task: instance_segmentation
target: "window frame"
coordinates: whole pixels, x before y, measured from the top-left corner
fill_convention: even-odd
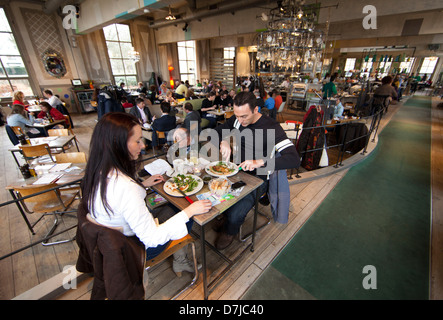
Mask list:
[[[183,81],[188,80],[191,86],[196,85],[196,80],[198,79],[197,74],[197,63],[196,44],[196,40],[188,40],[182,41],[177,42],[177,52],[179,67],[179,75],[180,79],[179,80]],[[186,55],[185,60],[181,56],[180,49],[178,48],[183,48]],[[188,51],[189,47],[193,49],[193,57],[188,57]],[[189,64],[191,61],[194,65],[194,72],[188,72],[190,68]],[[192,75],[194,79],[193,82],[195,83],[191,83],[189,75]],[[186,73],[182,68],[182,64],[186,65]],[[189,46],[187,45],[193,42],[193,46]]]
[[[4,71],[0,75],[0,81],[5,81],[8,83],[10,91],[10,95],[5,95],[3,96],[0,90],[0,98],[13,99],[14,92],[18,91],[22,91],[25,95],[25,97],[31,97],[35,96],[35,94],[31,82],[31,77],[27,67],[25,61],[15,37],[13,29],[6,13],[5,8],[0,6],[0,9],[3,13],[7,23],[10,31],[6,31],[0,30],[0,34],[9,34],[12,38],[15,43],[17,48],[18,54],[0,54],[0,68]],[[27,75],[22,75],[14,76],[9,74],[2,57],[18,57],[21,61],[24,69]],[[14,82],[22,80],[27,81],[27,90],[22,89],[18,89]],[[17,89],[13,90],[15,86]]]
[[[133,42],[131,30],[130,26],[128,24],[120,23],[115,23],[101,28],[104,36],[111,72],[115,85],[118,85],[123,82],[125,83],[126,87],[131,88],[136,88],[139,78],[136,65],[131,58],[127,57],[125,59],[125,55],[122,49],[122,44],[130,44],[130,47],[133,48]],[[127,27],[129,33],[130,41],[122,40],[120,39],[120,35],[118,30],[117,25],[121,25]],[[110,53],[110,49],[108,43],[118,44],[119,52],[120,53],[119,57],[111,57]],[[117,40],[113,39],[107,39],[105,29],[112,26],[115,28]],[[123,67],[123,74],[118,74],[114,73],[113,64],[114,61],[118,61]],[[125,62],[129,62],[134,65],[134,72],[128,72]],[[135,81],[128,80],[133,77],[135,77]]]

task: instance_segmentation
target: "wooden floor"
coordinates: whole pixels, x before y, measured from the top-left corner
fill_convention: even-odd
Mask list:
[[[248,252],[215,289],[209,299],[239,299],[261,274],[315,210],[322,201],[348,171],[342,170],[323,178],[303,183],[291,184],[291,204],[288,224],[283,225],[272,222],[257,233],[255,252]],[[11,299],[59,274],[65,267],[75,265],[78,251],[76,243],[69,243],[48,248],[38,245],[0,261],[0,299]],[[31,236],[26,227],[15,206],[0,207],[0,231],[2,235],[0,246],[0,257],[39,238],[45,231],[39,229],[37,236]],[[182,278],[177,278],[171,269],[172,261],[166,261],[149,271],[147,278],[146,298],[151,299],[170,299],[191,277],[186,272]],[[5,133],[1,129],[0,140],[0,148],[3,152],[0,158],[0,166],[6,174],[0,180],[2,187],[21,177],[8,150],[10,143]],[[72,115],[76,126],[74,130],[79,139],[81,151],[87,151],[90,137],[95,123],[96,114]],[[58,299],[89,299],[92,286],[92,279],[88,278],[77,285],[77,289],[68,291]],[[441,169],[443,138],[442,124],[443,122],[442,111],[439,111],[439,121],[434,116],[434,124],[439,128],[432,131],[438,138],[438,149],[433,155],[433,164],[438,163]],[[210,250],[207,253],[208,269],[211,279],[218,275],[227,264]],[[202,277],[200,276],[197,284],[179,297],[181,299],[203,299]],[[443,276],[436,272],[432,277],[433,298],[442,299],[441,289]],[[224,253],[234,258],[247,244],[236,240]],[[432,230],[440,249],[443,237],[441,218],[432,220],[439,224]],[[301,120],[305,112],[289,110],[285,113],[285,120]],[[440,250],[433,251],[433,264],[443,271]],[[439,188],[438,193],[432,198],[435,203],[439,202],[438,208],[433,207],[434,211],[439,208],[443,213],[441,202],[443,189]],[[10,195],[1,188],[0,195],[0,203],[9,200]],[[398,106],[393,106],[382,124],[384,126],[393,114],[398,110]],[[213,241],[216,235],[208,225],[207,229],[207,240]],[[260,206],[260,211],[270,216],[270,207]],[[77,223],[74,218],[65,218],[66,226]],[[197,257],[201,256],[199,242],[197,241]],[[439,168],[440,180],[433,178],[433,181],[441,184],[441,170]],[[249,218],[245,225],[246,232],[251,223]]]

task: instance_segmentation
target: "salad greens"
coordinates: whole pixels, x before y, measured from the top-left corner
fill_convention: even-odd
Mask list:
[[[179,174],[173,178],[176,185],[176,187],[185,192],[190,192],[195,189],[198,185],[198,181],[191,176],[186,176],[182,174]]]

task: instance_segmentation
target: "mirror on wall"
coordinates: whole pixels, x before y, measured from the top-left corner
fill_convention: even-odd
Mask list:
[[[50,75],[59,78],[63,77],[66,73],[67,72],[64,61],[62,55],[58,52],[52,49],[48,49],[43,53],[42,58],[45,69]]]

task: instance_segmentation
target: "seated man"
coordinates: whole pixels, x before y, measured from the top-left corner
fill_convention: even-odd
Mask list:
[[[253,93],[244,91],[237,94],[234,100],[234,111],[235,117],[231,117],[223,124],[216,128],[220,141],[220,151],[224,160],[228,161],[231,155],[230,134],[226,135],[226,129],[230,130],[237,129],[243,137],[237,142],[238,154],[234,155],[240,163],[242,170],[263,179],[264,183],[260,186],[258,191],[260,195],[264,194],[267,190],[268,184],[268,176],[275,170],[283,170],[293,168],[298,168],[300,164],[300,158],[293,143],[289,140],[279,123],[274,120],[259,113],[256,104],[256,98]],[[221,233],[218,237],[215,244],[219,250],[226,248],[232,243],[234,236],[238,234],[248,212],[254,207],[256,194],[254,191],[239,201],[225,212],[225,222]],[[247,137],[252,135],[253,141],[248,141]],[[273,156],[277,151],[281,155],[278,157]],[[264,155],[266,156],[260,157],[256,155]]]
[[[185,128],[190,132],[194,132],[194,129],[197,134],[200,134],[201,130],[201,119],[200,115],[198,111],[193,111],[193,106],[191,103],[187,102],[184,106],[184,111],[186,115],[183,126]]]
[[[188,89],[182,80],[176,89],[175,92],[175,98],[180,99],[185,98],[185,97],[187,93]]]
[[[206,119],[210,122],[209,127],[210,128],[215,128],[215,127],[217,123],[217,116],[213,114],[208,113],[208,111],[214,110],[216,109],[216,105],[214,103],[216,97],[216,93],[212,91],[207,95],[207,97],[202,102],[201,109],[202,115],[201,113],[201,118],[205,118]]]
[[[176,119],[175,117],[170,115],[170,112],[171,108],[169,103],[167,102],[162,102],[160,106],[160,107],[162,114],[160,118],[156,119],[155,115],[153,118],[152,129],[153,129],[152,144],[154,147],[159,145],[159,139],[158,139],[156,131],[160,131],[165,133],[165,137],[167,137],[168,132],[176,128]]]
[[[146,105],[143,98],[137,98],[135,101],[136,105],[131,108],[129,112],[129,113],[133,115],[139,119],[141,125],[145,127],[145,124],[150,124],[152,120],[152,118],[150,110]]]
[[[216,105],[227,107],[231,107],[233,102],[232,98],[229,96],[229,92],[227,91],[222,91],[219,96],[217,96],[214,102],[215,106]]]

